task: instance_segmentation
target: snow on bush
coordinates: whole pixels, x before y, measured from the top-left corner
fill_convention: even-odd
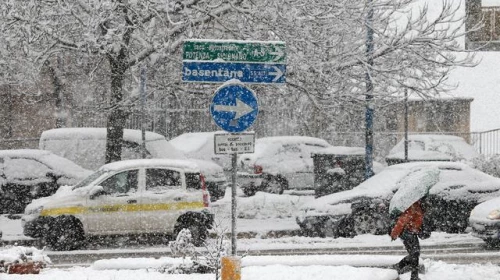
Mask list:
[[[493,155],[489,156],[481,155],[478,158],[474,159],[473,163],[475,168],[487,174],[500,178],[500,155]]]
[[[297,210],[306,202],[314,200],[314,196],[299,196],[283,194],[284,195],[273,194],[262,192],[257,192],[254,196],[248,197],[237,197],[237,217],[247,219],[261,219],[284,218],[294,217]],[[230,208],[231,200],[230,196],[227,196],[223,199],[216,202],[217,206],[221,206],[225,204]]]
[[[45,254],[44,254],[43,250],[39,250],[34,247],[13,246],[9,245],[0,249],[0,273],[9,272],[9,268],[15,265],[35,263],[40,268],[44,267],[48,264],[52,264],[50,258]]]

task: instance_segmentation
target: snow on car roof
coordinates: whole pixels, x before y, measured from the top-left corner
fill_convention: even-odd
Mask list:
[[[408,135],[408,139],[413,140],[418,140],[426,142],[439,141],[463,141],[465,140],[461,137],[453,135],[437,134],[411,134],[413,135]]]
[[[305,207],[317,207],[316,205],[330,204],[335,204],[361,197],[383,197],[392,194],[397,183],[405,176],[413,170],[430,167],[436,167],[440,169],[458,169],[456,170],[468,169],[475,170],[464,164],[456,162],[412,162],[408,163],[398,164],[387,167],[378,174],[368,179],[352,189],[324,196],[317,199]]]
[[[357,147],[337,146],[331,146],[320,151],[314,152],[312,153],[314,154],[318,153],[319,154],[331,154],[350,155],[364,155],[365,153],[365,148],[361,147]]]
[[[136,159],[132,160],[126,160],[114,162],[107,164],[98,169],[107,171],[111,170],[115,171],[120,170],[132,168],[147,167],[167,167],[183,169],[187,172],[200,172],[200,169],[196,163],[192,161],[188,160],[166,159]]]
[[[21,158],[34,159],[45,164],[51,168],[56,172],[60,172],[62,174],[66,174],[71,175],[77,178],[82,178],[90,174],[89,170],[83,168],[72,161],[68,159],[56,155],[49,151],[36,149],[16,149],[12,150],[0,150],[0,157]]]
[[[496,198],[491,199],[477,205],[472,211],[470,216],[470,220],[473,221],[481,222],[489,224],[498,223],[498,219],[489,219],[488,216],[492,211],[496,210],[500,210],[500,197],[496,197]]]
[[[430,134],[417,134],[408,136],[409,144],[408,155],[411,160],[459,160],[463,159],[469,161],[475,158],[479,155],[472,146],[467,143],[464,138],[452,135]],[[404,139],[402,139],[389,151],[389,155],[385,158],[394,159],[404,159]],[[424,145],[418,143],[420,142]]]
[[[60,128],[43,131],[41,135],[41,140],[48,138],[53,139],[73,139],[77,138],[84,139],[99,139],[106,138],[107,132],[107,128],[100,128],[80,127],[78,128]],[[141,130],[124,129],[124,140],[138,142],[142,141],[142,137]],[[157,133],[146,131],[146,141],[152,141],[165,139],[165,137]]]
[[[213,150],[214,145],[213,140],[214,142],[214,134],[221,133],[225,133],[221,131],[217,131],[215,132],[197,132],[185,133],[173,138],[169,141],[176,149],[183,152],[187,154],[200,151],[204,146],[209,145],[211,149],[212,154],[214,154],[214,148]]]
[[[269,137],[258,138],[255,143],[302,143],[307,142],[313,144],[330,146],[330,145],[326,140],[318,138],[306,136],[273,136]]]
[[[15,149],[13,150],[0,150],[0,157],[16,157],[35,158],[39,158],[45,155],[53,154],[51,152],[43,150],[33,149]]]

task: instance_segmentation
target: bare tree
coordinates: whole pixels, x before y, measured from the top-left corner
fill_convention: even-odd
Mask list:
[[[246,0],[194,0],[172,1],[140,0],[42,0],[38,1],[22,0],[7,0],[0,3],[0,10],[3,16],[1,28],[11,47],[23,49],[23,55],[40,66],[46,61],[61,52],[68,52],[90,58],[99,63],[106,60],[110,78],[110,100],[108,105],[106,162],[120,160],[124,126],[128,115],[128,106],[123,88],[126,72],[152,55],[168,56],[174,53],[180,46],[183,38],[206,32],[211,26],[211,22],[216,22],[227,13],[246,13]]]
[[[306,108],[295,104],[302,104],[309,107],[309,112],[318,109],[322,119],[327,123],[345,124],[344,116],[365,106],[366,84],[365,73],[370,73],[373,84],[374,106],[380,106],[401,98],[405,89],[409,89],[412,94],[426,98],[439,96],[446,91],[453,89],[455,85],[448,83],[448,76],[455,67],[475,66],[474,54],[465,51],[460,43],[466,32],[464,27],[465,17],[461,10],[460,1],[433,1],[432,10],[421,1],[407,0],[373,0],[371,7],[366,0],[338,0],[334,1],[322,0],[303,1],[299,0],[262,0],[246,19],[250,24],[242,34],[272,40],[281,40],[287,42],[287,83],[289,94],[307,95],[309,102],[290,104],[289,108],[302,112]],[[369,63],[366,53],[367,15],[371,10],[374,14],[372,25],[374,36],[373,64]],[[442,2],[441,7],[437,8],[434,2]],[[318,126],[306,122],[306,127]]]

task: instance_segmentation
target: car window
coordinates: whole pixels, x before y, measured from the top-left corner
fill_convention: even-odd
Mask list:
[[[186,185],[187,189],[201,189],[200,173],[187,173],[185,174],[186,180]]]
[[[156,168],[146,169],[146,190],[155,191],[155,192],[159,191],[163,191],[175,189],[180,189],[182,186],[181,180],[181,176],[180,172],[172,170]]]
[[[73,189],[84,187],[91,183],[103,174],[107,172],[103,170],[98,170],[90,175],[73,187]]]
[[[103,188],[106,193],[111,194],[119,194],[132,193],[137,191],[138,181],[138,170],[127,170],[129,171],[124,171],[114,175],[110,177],[104,181],[100,184]]]
[[[52,170],[49,167],[42,163],[33,159],[19,158],[13,158],[11,159],[6,159],[5,162],[4,172],[7,179],[32,179],[44,177]]]

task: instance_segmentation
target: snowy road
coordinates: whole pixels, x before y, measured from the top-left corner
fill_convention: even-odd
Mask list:
[[[148,248],[108,249],[102,250],[84,250],[65,252],[47,252],[54,265],[59,267],[78,266],[89,266],[95,261],[102,259],[127,258],[158,258],[171,256],[171,250],[167,247],[150,247]],[[496,249],[489,249],[479,243],[466,243],[464,244],[446,244],[440,245],[422,246],[422,259],[430,259],[434,261],[443,261],[449,263],[461,264],[480,263],[489,263],[500,265],[500,250]],[[393,255],[402,256],[406,254],[401,246],[382,246],[378,247],[354,247],[332,248],[324,248],[264,249],[254,249],[240,250],[238,255],[259,256],[274,255],[278,256],[283,255]],[[198,249],[203,252],[203,247]]]

